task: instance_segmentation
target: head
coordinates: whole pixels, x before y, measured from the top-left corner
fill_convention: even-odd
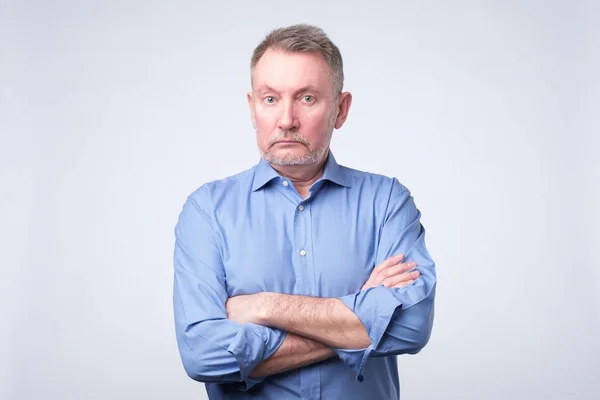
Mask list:
[[[320,28],[308,25],[296,25],[277,29],[268,34],[254,51],[251,62],[252,91],[248,95],[248,102],[260,152],[265,160],[275,165],[304,165],[318,163],[327,155],[333,131],[340,128],[345,122],[352,99],[350,93],[342,93],[343,83],[343,67],[341,55],[338,49]]]

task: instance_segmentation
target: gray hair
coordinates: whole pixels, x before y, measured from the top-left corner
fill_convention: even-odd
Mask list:
[[[260,59],[268,49],[279,50],[285,52],[318,52],[323,56],[330,68],[331,76],[335,98],[342,92],[344,78],[342,56],[337,46],[332,42],[321,28],[305,24],[299,24],[273,30],[265,38],[254,50],[251,60],[251,74]]]

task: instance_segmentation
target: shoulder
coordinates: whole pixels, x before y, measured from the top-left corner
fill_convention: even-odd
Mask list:
[[[397,177],[360,170],[344,166],[340,166],[350,181],[353,187],[356,187],[362,190],[368,190],[376,193],[392,195],[410,194],[409,189],[401,183]]]
[[[193,191],[187,198],[187,202],[193,204],[197,208],[209,212],[225,197],[235,195],[247,190],[251,187],[253,181],[255,166],[236,174],[215,180],[204,183]]]

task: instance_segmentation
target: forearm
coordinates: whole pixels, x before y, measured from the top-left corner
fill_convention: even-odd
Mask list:
[[[370,346],[370,339],[366,330],[359,318],[337,298],[322,298],[281,294],[277,293],[264,293],[265,298],[263,302],[263,314],[261,324],[281,329],[308,338],[312,339],[331,347],[351,349],[364,348]]]
[[[248,375],[252,378],[264,377],[298,368],[328,359],[336,355],[335,351],[331,347],[316,341],[290,333],[288,333],[285,339],[279,348],[272,356],[258,364],[256,368]]]

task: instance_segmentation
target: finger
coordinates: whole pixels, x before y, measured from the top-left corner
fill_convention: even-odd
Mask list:
[[[381,271],[380,274],[382,280],[386,278],[401,274],[417,267],[415,262],[409,262],[407,263],[401,263]]]
[[[409,271],[411,272],[407,272],[384,279],[383,284],[385,286],[389,288],[389,287],[393,287],[403,282],[407,282],[408,281],[417,279],[420,275],[419,271]]]
[[[378,273],[386,269],[399,263],[404,259],[404,255],[402,254],[397,254],[399,255],[392,256],[388,258],[381,263],[375,267],[373,272]]]
[[[392,288],[399,288],[407,286],[413,283],[414,281],[415,280],[411,280],[404,282],[400,282],[400,283],[396,285],[391,287]]]
[[[418,278],[418,276],[414,276],[413,272],[407,272],[407,273],[396,276],[386,279],[383,285],[388,288],[393,288],[402,287],[407,285],[411,283]]]

